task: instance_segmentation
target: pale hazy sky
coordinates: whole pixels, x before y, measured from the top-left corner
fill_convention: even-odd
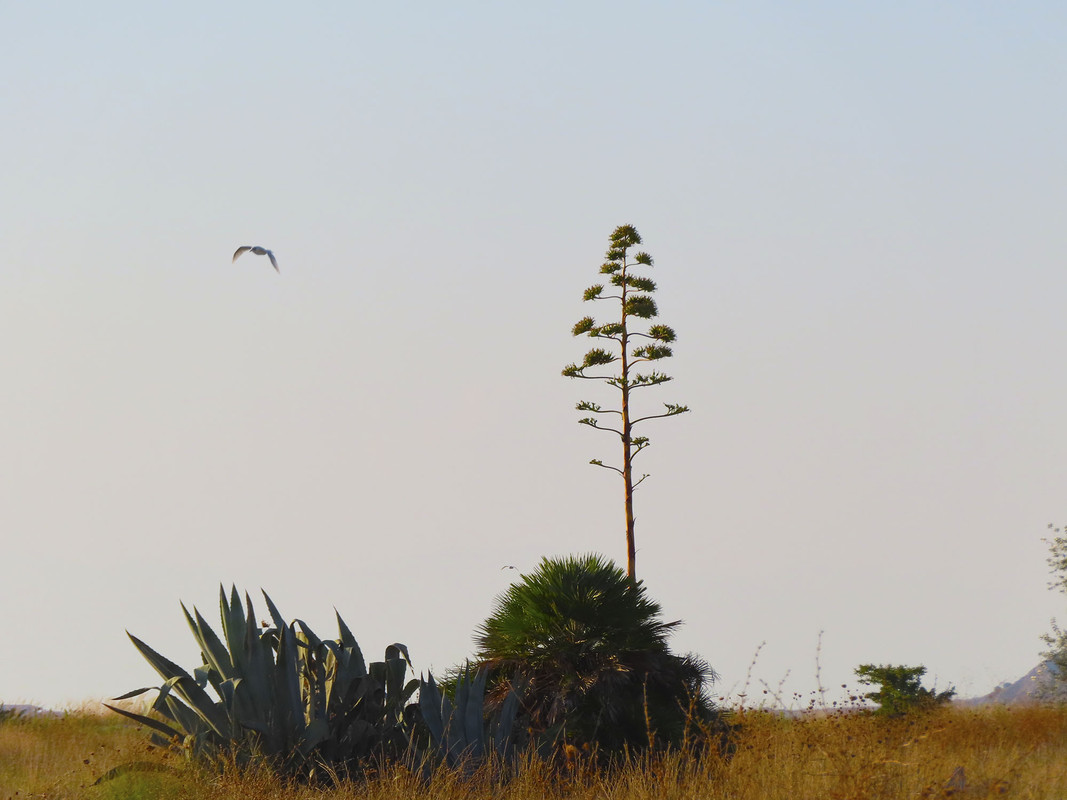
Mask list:
[[[56,705],[115,695],[157,679],[125,637],[126,628],[190,669],[198,660],[178,600],[216,617],[218,583],[269,591],[286,616],[300,616],[328,635],[336,606],[370,658],[403,641],[420,669],[443,669],[472,653],[471,633],[513,576],[502,564],[534,569],[541,556],[596,551],[624,561],[621,485],[587,460],[615,458],[616,443],[577,424],[575,401],[612,396],[559,374],[588,344],[570,337],[614,226],[634,223],[655,259],[661,320],[678,331],[671,385],[648,391],[648,401],[688,403],[693,413],[646,428],[654,443],[638,465],[653,476],[637,492],[638,572],[670,618],[685,620],[673,646],[702,654],[722,675],[720,692],[739,691],[758,643],[767,642],[752,675],[791,691],[812,691],[820,629],[823,684],[837,688],[860,662],[924,663],[941,684],[979,695],[1035,666],[1050,616],[1067,613],[1067,600],[1046,590],[1045,524],[1067,520],[1067,114],[1067,6],[1053,2],[877,2],[206,3],[0,3],[0,538],[0,610],[5,620],[0,699]],[[272,247],[282,274],[258,256],[229,259],[245,243]]]

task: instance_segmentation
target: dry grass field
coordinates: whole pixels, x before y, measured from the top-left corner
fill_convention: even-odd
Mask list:
[[[737,717],[732,753],[698,756],[682,753],[643,758],[605,773],[583,763],[550,765],[532,760],[523,762],[508,782],[486,773],[464,778],[444,769],[427,780],[404,768],[390,766],[329,788],[287,785],[267,773],[200,770],[148,743],[144,731],[116,716],[83,711],[56,718],[16,719],[0,722],[0,798],[101,798],[196,798],[206,800],[303,800],[424,798],[428,800],[582,798],[601,800],[649,800],[653,798],[759,800],[898,798],[1067,798],[1067,709],[1043,707],[989,707],[971,710],[949,707],[927,715],[891,720],[855,713],[812,713],[794,718],[762,712],[744,712]],[[109,770],[133,763],[139,767],[96,784]]]

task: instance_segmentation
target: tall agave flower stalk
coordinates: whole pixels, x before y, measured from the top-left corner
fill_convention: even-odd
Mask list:
[[[591,315],[583,318],[572,327],[573,336],[585,335],[603,343],[588,350],[581,363],[568,364],[562,371],[563,376],[605,383],[618,392],[619,403],[617,408],[604,408],[594,402],[582,400],[576,406],[576,410],[590,415],[579,419],[580,424],[620,437],[623,455],[617,466],[593,458],[590,463],[617,473],[623,479],[628,575],[631,581],[636,581],[635,520],[633,498],[635,490],[649,475],[634,477],[633,464],[637,456],[650,445],[649,437],[635,434],[635,428],[645,422],[689,412],[687,406],[665,402],[662,413],[635,413],[632,403],[636,392],[671,381],[671,377],[653,368],[647,372],[639,372],[645,364],[655,364],[673,355],[671,345],[676,339],[675,331],[665,324],[650,324],[642,331],[637,323],[654,319],[659,313],[653,295],[657,285],[650,278],[636,274],[635,269],[653,267],[653,260],[647,252],[630,252],[643,241],[634,226],[624,225],[615,229],[610,238],[610,245],[600,270],[613,288],[605,295],[605,284],[596,284],[584,290],[583,301],[617,301],[617,318],[598,324]]]

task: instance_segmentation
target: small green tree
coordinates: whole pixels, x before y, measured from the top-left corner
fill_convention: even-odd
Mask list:
[[[867,693],[862,696],[879,704],[877,713],[889,716],[897,716],[916,711],[930,709],[947,702],[956,694],[953,688],[939,692],[922,687],[921,680],[926,671],[925,666],[879,665],[864,664],[855,669],[855,673],[864,685],[879,686],[878,691]]]
[[[1048,665],[1048,677],[1038,689],[1038,693],[1042,698],[1059,701],[1067,699],[1067,633],[1054,618],[1051,622],[1052,631],[1042,635],[1042,639],[1049,649],[1041,654]],[[1046,541],[1050,551],[1047,562],[1054,579],[1049,584],[1049,588],[1067,595],[1067,536],[1062,528],[1056,527],[1050,523],[1048,527],[1054,535],[1052,539]]]
[[[616,321],[598,325],[592,316],[584,317],[573,326],[572,333],[610,342],[610,351],[596,346],[587,352],[581,364],[572,363],[561,371],[565,377],[602,381],[619,391],[621,403],[618,409],[606,409],[593,402],[580,401],[576,410],[593,414],[578,420],[581,424],[618,435],[622,444],[622,461],[619,467],[604,464],[600,459],[592,459],[590,463],[616,472],[623,478],[627,551],[628,578],[636,581],[633,492],[648,475],[643,475],[635,481],[633,475],[633,460],[650,444],[647,437],[633,435],[634,426],[649,420],[677,415],[689,411],[687,406],[665,403],[664,413],[634,417],[630,405],[631,395],[634,391],[667,382],[671,377],[655,370],[645,373],[636,372],[639,364],[661,360],[673,355],[669,344],[676,340],[675,330],[665,325],[655,324],[642,331],[633,329],[633,320],[652,320],[658,312],[652,293],[657,289],[653,280],[630,272],[637,265],[652,267],[652,257],[642,251],[630,256],[630,250],[641,243],[641,237],[632,225],[622,225],[612,233],[605,263],[599,268],[619,294],[604,295],[604,284],[595,284],[584,291],[583,301],[613,300],[618,302],[619,315]],[[606,415],[617,415],[618,427],[602,426],[599,421]],[[587,374],[586,370],[593,370],[618,363],[616,372]]]

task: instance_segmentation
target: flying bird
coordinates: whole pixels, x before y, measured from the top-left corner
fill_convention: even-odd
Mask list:
[[[234,262],[245,252],[250,251],[257,255],[267,255],[276,271],[280,272],[277,261],[272,251],[261,246],[242,246],[237,249],[233,257]]]

